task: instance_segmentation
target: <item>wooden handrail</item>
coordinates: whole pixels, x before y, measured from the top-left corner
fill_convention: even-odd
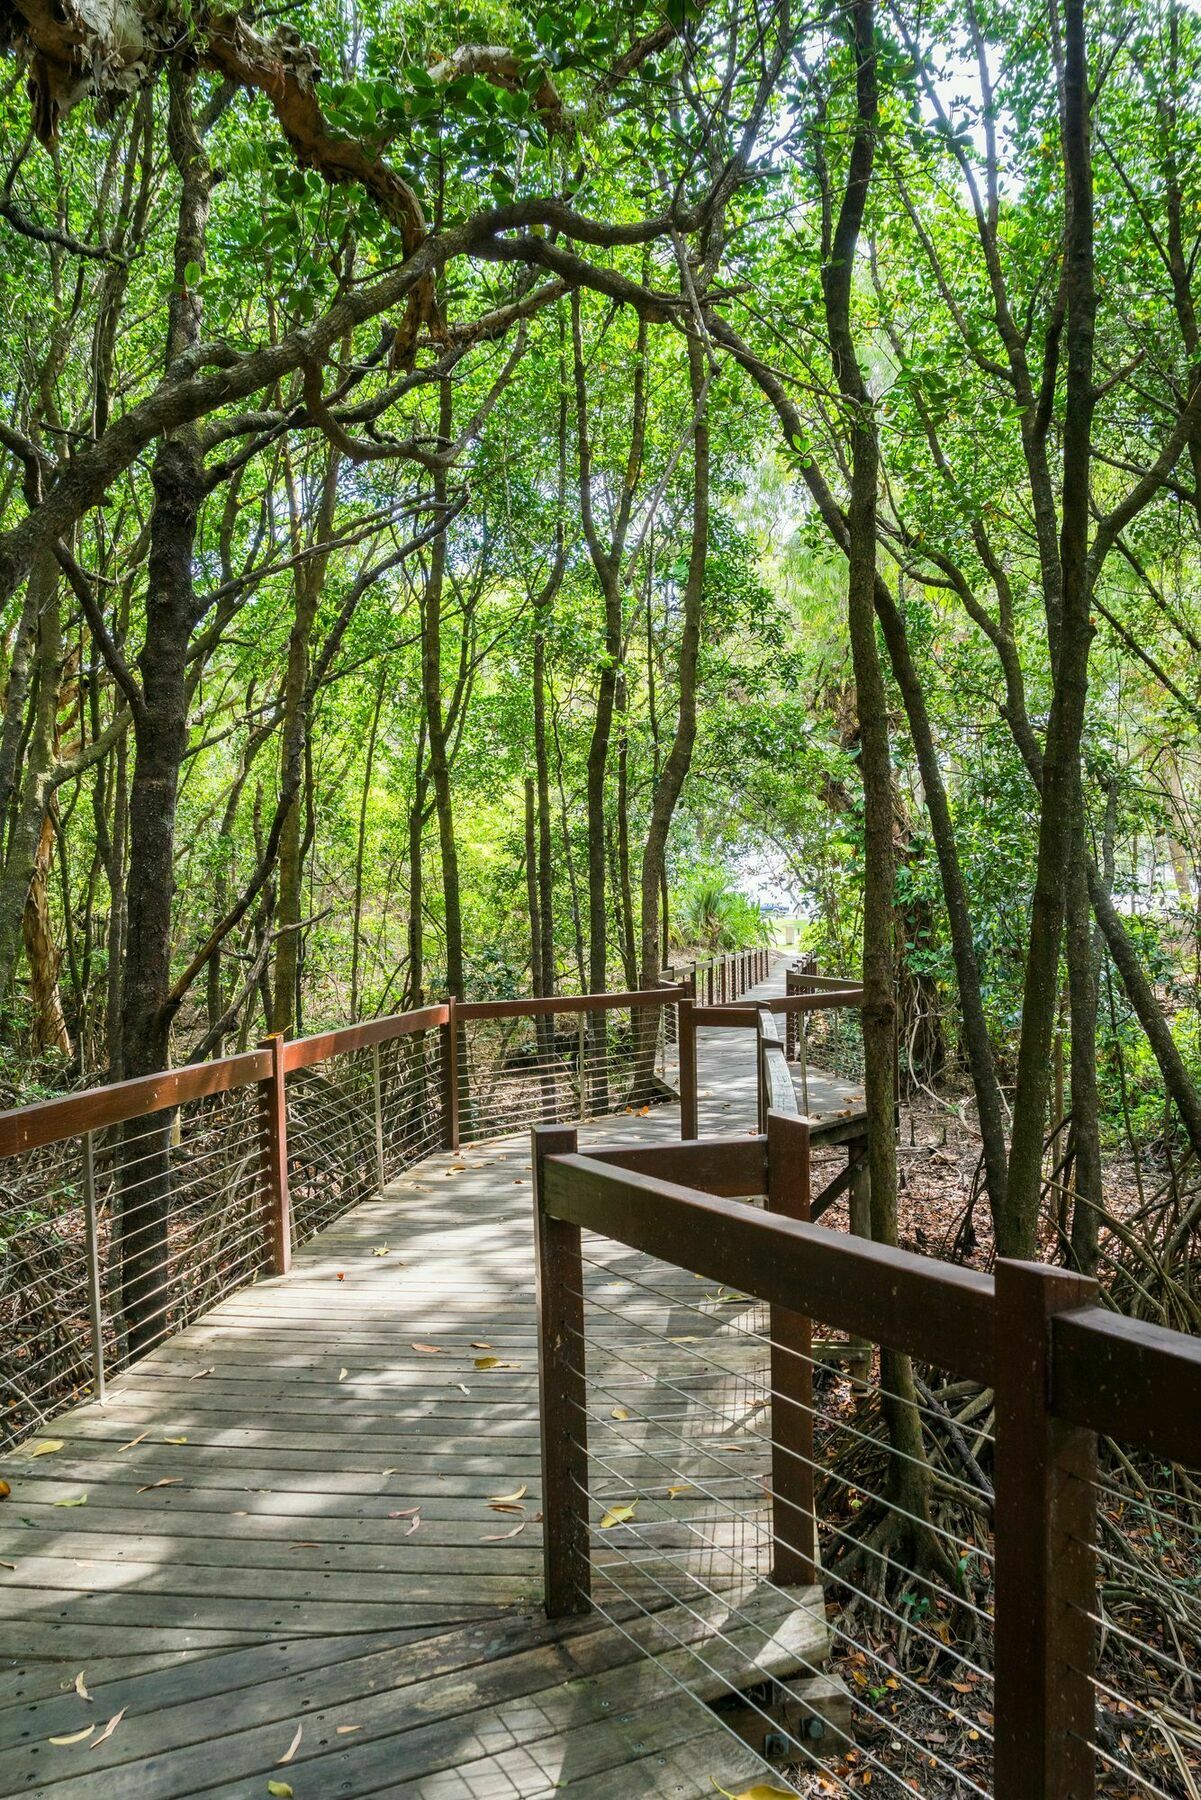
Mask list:
[[[555,1345],[564,1338],[562,1307],[572,1300],[571,1334],[584,1337],[581,1231],[586,1230],[770,1304],[771,1480],[773,1579],[812,1581],[817,1569],[809,1321],[813,1315],[868,1342],[888,1345],[995,1389],[995,1792],[998,1800],[1089,1800],[1096,1791],[1093,1675],[1096,1659],[1096,1465],[1098,1434],[1109,1434],[1170,1461],[1201,1463],[1201,1339],[1111,1313],[1099,1305],[1097,1282],[1056,1267],[1000,1260],[995,1278],[808,1224],[808,1132],[804,1121],[770,1113],[766,1139],[751,1140],[766,1166],[768,1213],[669,1178],[688,1171],[691,1181],[731,1176],[746,1150],[730,1141],[576,1154],[573,1135],[535,1129],[536,1203],[540,1248],[539,1327],[543,1377],[545,1491],[558,1495],[544,1527],[548,1609],[561,1612],[584,1610],[589,1590],[587,1408],[567,1384],[581,1381],[581,1356],[557,1365]],[[573,1419],[567,1452],[545,1432],[546,1420]],[[574,1461],[569,1482],[560,1463],[568,1453]]]
[[[0,1112],[0,1160],[73,1137],[168,1110],[180,1105],[265,1080],[271,1073],[271,1053],[260,1050],[135,1078]]]
[[[260,1049],[97,1087],[0,1112],[0,1161],[90,1131],[97,1131],[238,1088],[268,1081],[274,1068],[272,1051]],[[446,1002],[285,1042],[281,1052],[284,1072],[292,1073],[330,1059],[446,1025],[450,1015]],[[456,1019],[511,1017],[672,1004],[690,991],[685,983],[653,990],[527,1000],[459,1003],[455,1007]]]
[[[520,1018],[567,1013],[591,1012],[664,1005],[685,997],[691,991],[686,984],[678,983],[647,990],[620,991],[612,993],[456,1003],[456,1017],[461,1020]]]
[[[547,1157],[540,1191],[542,1204],[552,1217],[609,1236],[637,1250],[759,1298],[798,1310],[860,1337],[867,1336],[963,1376],[991,1385],[995,1375],[993,1278],[958,1266],[771,1214],[638,1171],[618,1169],[589,1155]]]
[[[389,1016],[311,1036],[287,1041],[284,1048],[285,1068],[289,1072],[312,1066],[321,1061],[444,1025],[448,1017],[447,1004],[441,1003],[402,1014]]]
[[[1201,1339],[1145,1321],[1133,1319],[1098,1306],[1061,1315],[1052,1320],[1051,1405],[1057,1416],[1136,1446],[1159,1457],[1195,1466],[1201,1464]]]

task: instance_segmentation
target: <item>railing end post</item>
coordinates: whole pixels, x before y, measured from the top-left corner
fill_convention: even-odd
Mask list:
[[[1095,1304],[1099,1286],[1092,1279],[1037,1263],[999,1259],[996,1266],[996,1445],[995,1576],[996,1580],[995,1793],[1000,1800],[1093,1800],[1096,1791],[1095,1698],[1091,1677],[1095,1662],[1095,1517],[1096,1433],[1052,1414],[1051,1320],[1054,1315]]]
[[[443,1094],[443,1150],[457,1154],[460,1147],[460,1123],[458,1045],[458,1023],[456,1013],[456,1000],[453,995],[446,998],[447,1018],[441,1029],[443,1050],[442,1060]]]
[[[681,1131],[681,1141],[693,1140],[699,1136],[697,1081],[697,1045],[694,995],[684,995],[678,1003],[677,1026]]]
[[[769,1309],[770,1375],[772,1398],[772,1578],[779,1586],[815,1584],[819,1576],[815,1502],[812,1321],[805,1316],[773,1304]],[[810,1132],[807,1120],[771,1110],[766,1115],[766,1187],[768,1212],[804,1222],[810,1218]]]
[[[575,1127],[535,1124],[531,1133],[535,1235],[545,1608],[549,1618],[587,1614],[590,1604],[589,1492],[587,1446],[587,1403],[584,1362],[583,1268],[579,1227],[550,1216],[545,1205],[545,1163],[550,1156],[575,1154],[579,1142]]]
[[[272,1269],[277,1276],[289,1273],[292,1257],[292,1237],[288,1158],[286,1093],[286,1039],[276,1032],[261,1040],[259,1047],[271,1054],[271,1070],[260,1086],[260,1103],[266,1150],[266,1174],[268,1225]]]

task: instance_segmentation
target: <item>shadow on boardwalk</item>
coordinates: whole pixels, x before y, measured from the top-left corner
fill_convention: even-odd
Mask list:
[[[13,1650],[0,1684],[0,1792],[98,1800],[195,1795],[260,1796],[284,1777],[298,1800],[391,1793],[442,1797],[699,1795],[746,1785],[764,1768],[675,1685],[688,1653],[671,1645],[704,1637],[722,1624],[722,1557],[705,1574],[714,1598],[682,1612],[628,1571],[597,1590],[625,1630],[593,1617],[562,1630],[542,1617],[537,1387],[528,1144],[524,1134],[430,1159],[302,1248],[290,1276],[245,1288],[114,1382],[106,1406],[85,1405],[54,1423],[56,1451],[8,1458],[0,1619]],[[698,1313],[695,1283],[624,1252],[598,1253],[596,1334],[588,1349],[600,1417],[662,1381],[655,1414],[712,1391],[661,1337]],[[704,1033],[700,1049],[701,1131],[731,1133],[754,1128],[753,1034]],[[678,1136],[678,1110],[668,1106],[584,1127],[585,1141],[651,1141]],[[656,1465],[656,1439],[649,1428],[638,1436],[623,1482]],[[764,1460],[749,1455],[741,1497],[753,1530]],[[105,1742],[50,1743],[117,1715],[122,1718]],[[653,1330],[657,1350],[631,1347],[632,1318]],[[622,1283],[626,1318],[603,1308],[613,1283]],[[821,1656],[821,1604],[812,1605],[812,1656]],[[287,1769],[276,1767],[301,1729]],[[73,1691],[80,1670],[91,1702]]]

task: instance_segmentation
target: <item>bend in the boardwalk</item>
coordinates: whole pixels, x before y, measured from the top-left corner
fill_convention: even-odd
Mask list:
[[[112,1383],[108,1404],[82,1406],[53,1423],[57,1451],[8,1458],[0,1569],[6,1660],[0,1696],[0,1792],[78,1800],[264,1795],[269,1779],[285,1780],[298,1800],[337,1795],[530,1796],[568,1789],[581,1796],[698,1795],[745,1785],[764,1767],[679,1689],[691,1643],[712,1633],[710,1660],[734,1655],[721,1595],[737,1564],[713,1548],[704,1575],[710,1598],[681,1607],[622,1560],[620,1530],[596,1592],[618,1625],[595,1617],[553,1628],[542,1615],[537,1387],[528,1139],[522,1134],[429,1159],[299,1250],[291,1275],[243,1289]],[[653,1480],[673,1450],[671,1418],[713,1403],[713,1382],[684,1340],[725,1330],[692,1281],[614,1247],[591,1272],[590,1407],[611,1438],[610,1500]],[[737,1133],[755,1125],[753,1033],[703,1031],[699,1048],[702,1133]],[[582,1142],[656,1141],[678,1136],[678,1109],[666,1106],[581,1127]],[[821,1604],[802,1598],[800,1661],[824,1655]],[[740,1498],[753,1531],[764,1464],[750,1441]],[[607,1420],[646,1404],[649,1390],[666,1425],[630,1433]],[[106,1742],[50,1743],[96,1726],[121,1714]],[[854,1092],[832,1086],[830,1110],[845,1110]],[[605,1306],[607,1292],[621,1292],[623,1318]]]

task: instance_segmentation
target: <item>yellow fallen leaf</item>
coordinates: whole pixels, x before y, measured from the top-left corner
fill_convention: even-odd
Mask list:
[[[276,1780],[269,1780],[267,1784],[267,1792],[276,1800],[293,1800],[294,1790],[288,1783]]]
[[[606,1530],[630,1520],[633,1516],[637,1502],[619,1505],[611,1508],[605,1513],[600,1522],[600,1529]]]
[[[488,1501],[489,1506],[505,1506],[512,1505],[522,1500],[528,1491],[527,1484],[523,1484],[512,1492],[490,1497]]]
[[[344,1367],[340,1368],[338,1379],[339,1383],[345,1380],[348,1374],[348,1370]]]
[[[473,1340],[470,1347],[474,1349],[486,1351],[492,1348],[491,1344],[487,1341],[479,1340]]]
[[[140,1444],[149,1435],[149,1431],[144,1431],[137,1436],[119,1447],[119,1453]]]
[[[283,1766],[291,1762],[301,1742],[303,1731],[303,1724],[298,1724],[294,1735],[285,1753],[278,1759],[277,1766]]]
[[[154,1482],[140,1487],[135,1491],[139,1494],[156,1489],[178,1484],[180,1478],[170,1477],[166,1477]]]
[[[673,1499],[685,1493],[693,1491],[693,1484],[689,1483],[683,1483],[668,1488],[668,1498]]]
[[[187,1435],[180,1435],[163,1438],[163,1442],[168,1445],[177,1446],[187,1444],[188,1440]]]
[[[336,1726],[335,1730],[337,1735],[348,1735],[359,1731],[363,1728],[358,1724],[344,1724]]]
[[[374,1248],[372,1252],[373,1256],[378,1257],[385,1257],[388,1253],[388,1247],[386,1244],[382,1246]]]
[[[70,1734],[51,1736],[48,1741],[55,1745],[69,1745],[81,1742],[90,1737],[96,1728],[94,1721],[82,1729]]]
[[[498,1366],[499,1360],[496,1356],[481,1356],[474,1359],[474,1367],[478,1370],[486,1370]]]
[[[757,1783],[750,1788],[742,1790],[735,1795],[720,1787],[715,1778],[711,1776],[711,1780],[720,1793],[727,1796],[727,1800],[795,1800],[794,1790],[786,1790],[769,1783]]]
[[[112,1716],[104,1727],[99,1736],[97,1736],[90,1747],[94,1749],[107,1740],[114,1732],[124,1716],[127,1709],[123,1707],[119,1712]]]
[[[424,1343],[414,1342],[410,1345],[415,1351],[425,1354],[441,1354],[439,1347],[434,1346]]]
[[[91,1702],[92,1698],[85,1685],[85,1671],[81,1670],[76,1676],[73,1683],[74,1690],[82,1700]]]
[[[205,1377],[214,1373],[215,1365],[210,1365],[192,1373],[189,1379],[199,1379]]]
[[[619,1405],[614,1407],[610,1413],[610,1417],[616,1420],[623,1421],[629,1419],[629,1413],[627,1408]]]
[[[57,1452],[64,1448],[64,1440],[45,1439],[37,1441],[30,1451],[31,1457],[38,1457]]]
[[[87,1493],[85,1492],[77,1496],[62,1499],[53,1503],[57,1507],[77,1507],[86,1504],[87,1498]]]
[[[15,1572],[17,1568],[17,1564],[0,1559],[0,1567]]]

